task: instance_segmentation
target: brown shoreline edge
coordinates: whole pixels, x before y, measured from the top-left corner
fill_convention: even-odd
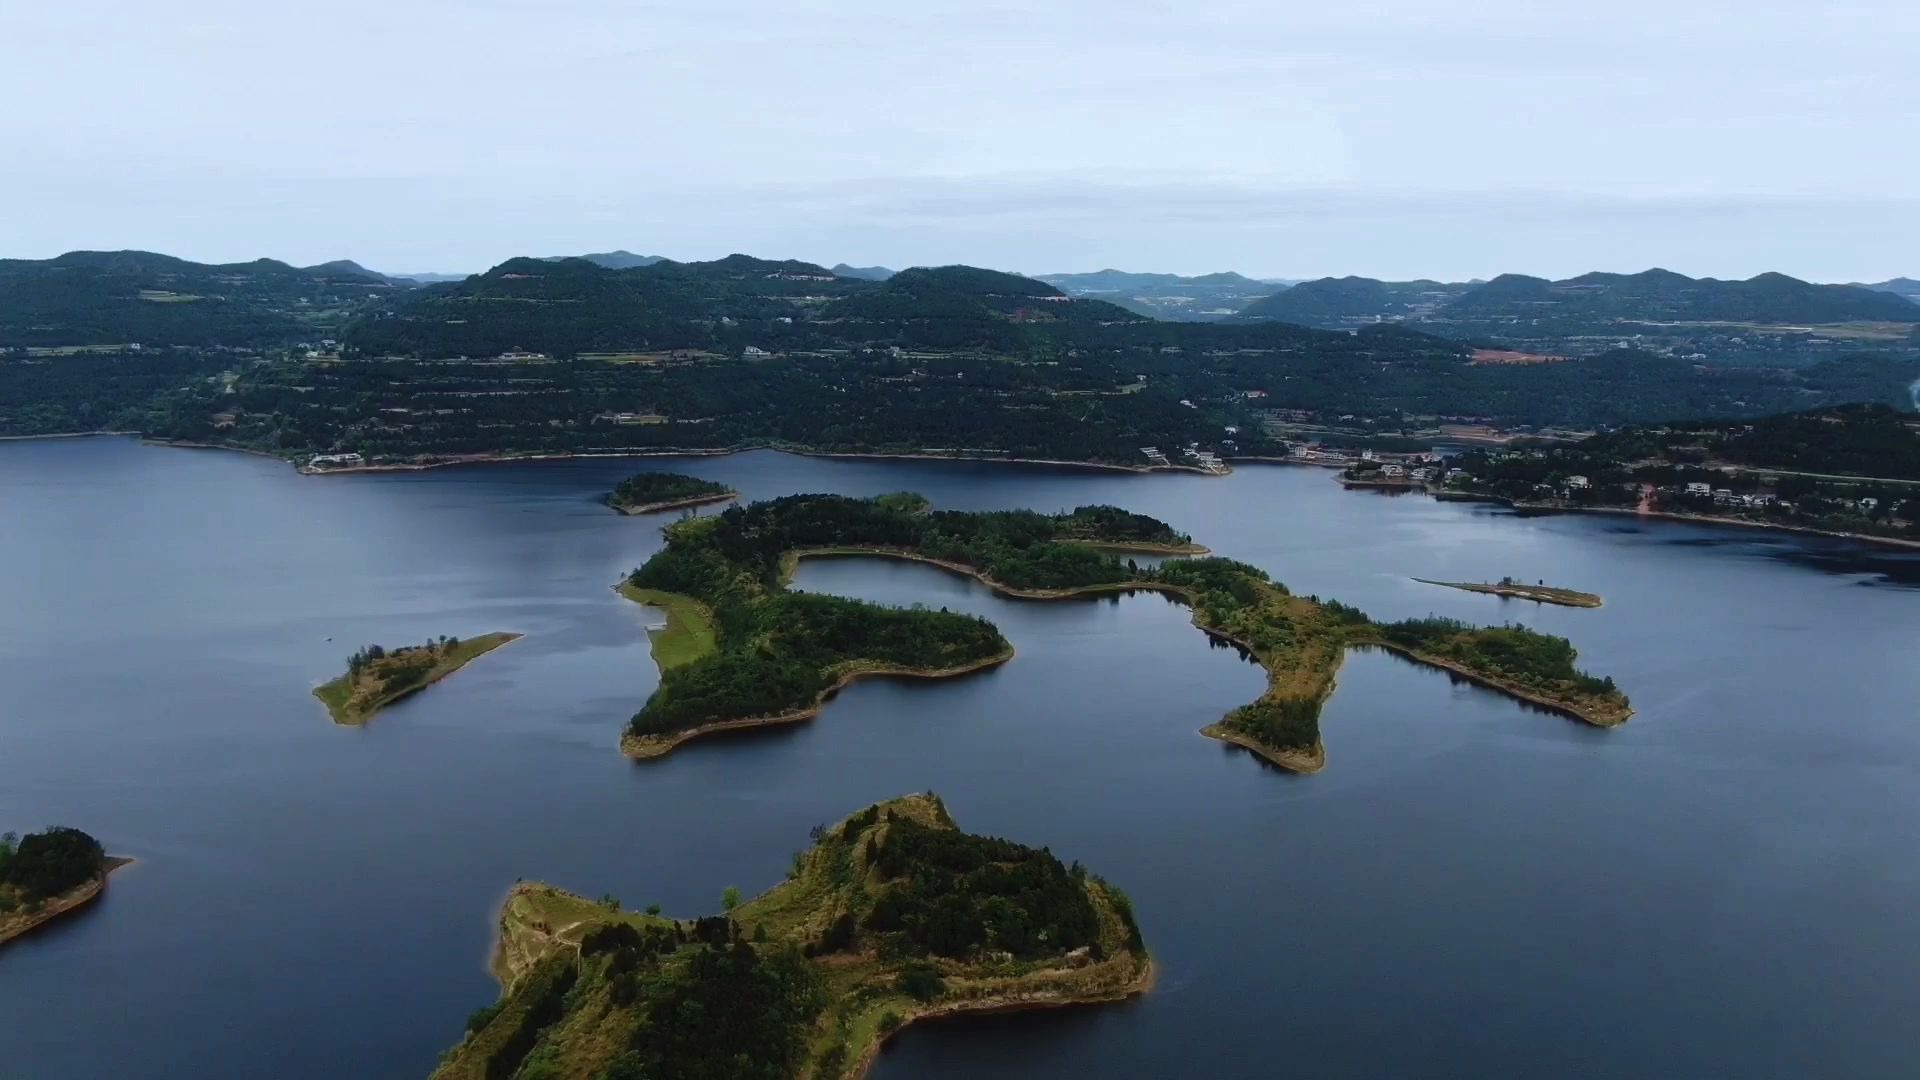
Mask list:
[[[864,678],[891,677],[930,679],[951,678],[1002,665],[1014,657],[1015,649],[1010,646],[1003,652],[981,660],[948,668],[908,668],[896,665],[866,665],[845,672],[818,695],[811,705],[779,714],[717,721],[670,733],[639,736],[623,731],[620,742],[621,752],[633,760],[650,760],[662,757],[686,742],[725,732],[809,722],[820,716],[826,703],[842,689]]]
[[[909,1011],[894,1030],[879,1034],[845,1075],[856,1080],[865,1076],[890,1041],[915,1023],[940,1021],[967,1017],[1116,1003],[1143,995],[1153,987],[1158,973],[1156,965],[1150,956],[1141,962],[1139,972],[1131,983],[1107,991],[1049,994],[1041,993],[1026,997],[987,998],[956,1002]]]
[[[728,491],[644,504],[624,504],[613,501],[613,496],[608,496],[606,503],[610,508],[623,515],[634,516],[713,503],[738,499],[741,494],[737,491],[730,489]]]
[[[43,902],[41,909],[17,925],[0,927],[0,946],[30,934],[58,918],[85,907],[99,898],[104,891],[109,875],[135,861],[129,857],[105,856],[98,873],[82,885]]]

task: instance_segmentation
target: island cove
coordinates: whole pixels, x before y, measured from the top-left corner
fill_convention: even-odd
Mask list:
[[[918,495],[896,494],[867,500],[827,494],[790,496],[668,526],[666,545],[625,580],[623,594],[668,610],[668,626],[654,640],[662,668],[660,686],[628,724],[621,748],[633,758],[659,757],[688,740],[715,732],[812,719],[835,689],[867,675],[947,676],[982,669],[1010,659],[1013,646],[985,619],[939,610],[905,610],[787,590],[798,559],[826,555],[867,555],[923,561],[974,578],[1004,596],[1044,599],[1139,591],[1159,592],[1189,606],[1194,624],[1217,640],[1237,646],[1268,671],[1268,689],[1258,700],[1233,710],[1202,733],[1241,746],[1290,771],[1315,772],[1326,762],[1318,718],[1348,648],[1377,646],[1595,726],[1616,726],[1632,714],[1627,699],[1610,680],[1578,671],[1570,642],[1517,626],[1477,627],[1437,617],[1382,624],[1337,601],[1297,596],[1257,567],[1213,556],[1158,519],[1095,505],[1054,516],[1027,511],[965,512],[931,510]],[[1115,549],[1188,556],[1146,567]]]
[[[1148,989],[1154,970],[1126,895],[1077,864],[1068,867],[1046,850],[960,832],[937,797],[923,793],[872,806],[833,826],[814,826],[810,851],[795,854],[787,880],[743,904],[734,888],[724,890],[721,915],[686,921],[626,910],[611,895],[596,902],[545,885],[522,883],[512,888],[501,911],[493,969],[504,990],[499,1002],[473,1013],[464,1040],[445,1054],[433,1080],[539,1076],[559,1080],[641,1080],[648,1077],[738,1075],[741,1057],[753,1062],[755,1076],[832,1080],[863,1075],[886,1038],[923,1018],[1119,1001]]]
[[[313,693],[326,706],[335,723],[346,725],[364,724],[381,709],[448,676],[483,655],[522,637],[520,633],[494,632],[467,639],[444,637],[415,646],[402,646],[390,649],[377,645],[367,646],[349,657],[347,673],[315,688]]]

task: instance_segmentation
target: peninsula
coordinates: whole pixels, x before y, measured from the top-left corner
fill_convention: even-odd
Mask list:
[[[484,1080],[512,1076],[596,1080],[739,1075],[738,1062],[752,1061],[755,1076],[831,1080],[862,1076],[886,1038],[915,1020],[968,1013],[1111,1002],[1144,992],[1154,971],[1126,895],[1077,864],[1067,866],[1046,850],[961,832],[936,796],[921,793],[874,805],[831,827],[814,826],[810,851],[796,855],[786,881],[743,903],[733,887],[723,892],[720,915],[684,920],[626,910],[611,896],[596,902],[542,884],[516,884],[503,905],[493,968],[504,989],[500,1000],[471,1014],[464,1039],[444,1056],[432,1080]]]
[[[641,472],[621,481],[607,497],[607,505],[624,515],[636,515],[689,507],[738,498],[738,492],[722,484],[687,475],[668,472]]]
[[[20,837],[10,833],[0,836],[0,946],[51,920],[82,907],[96,899],[104,889],[108,874],[132,860],[107,856],[96,839],[77,829],[57,827]]]
[[[1598,595],[1569,589],[1545,586],[1543,582],[1532,586],[1506,576],[1496,583],[1450,582],[1415,577],[1414,581],[1467,591],[1571,607],[1594,608],[1602,606],[1603,601]]]
[[[384,707],[442,679],[481,656],[522,637],[519,633],[495,632],[468,639],[444,636],[421,645],[387,649],[378,645],[367,646],[349,657],[347,673],[314,689],[313,694],[324,703],[336,724],[361,725]]]
[[[670,635],[676,608],[712,626],[712,651],[662,662],[661,685],[629,724],[621,746],[632,757],[658,757],[690,738],[725,730],[811,718],[834,688],[868,674],[952,675],[990,665],[1011,655],[1011,647],[987,621],[949,613],[890,609],[848,600],[788,592],[785,587],[800,557],[828,555],[871,555],[918,560],[973,577],[1003,595],[1042,599],[1145,590],[1171,595],[1190,606],[1196,626],[1259,660],[1270,676],[1267,693],[1204,729],[1203,734],[1244,747],[1287,769],[1311,773],[1325,764],[1317,718],[1348,647],[1381,647],[1599,727],[1622,723],[1633,711],[1609,678],[1592,677],[1575,667],[1576,652],[1567,640],[1515,626],[1479,627],[1435,617],[1380,624],[1338,601],[1296,596],[1257,567],[1217,557],[1172,558],[1156,568],[1120,557],[1112,547],[1180,555],[1206,551],[1162,521],[1109,506],[1087,506],[1069,513],[929,511],[919,496],[901,495],[872,499],[807,494],[758,503],[668,527],[666,546],[627,578],[626,595],[668,608]]]

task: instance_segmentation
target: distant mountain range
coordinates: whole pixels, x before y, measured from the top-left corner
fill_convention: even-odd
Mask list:
[[[1107,269],[1093,272],[1046,274],[1037,277],[1073,296],[1102,299],[1151,317],[1183,321],[1207,321],[1233,315],[1250,303],[1273,293],[1277,285],[1284,286],[1286,282],[1259,281],[1231,271],[1194,276],[1131,272]]]
[[[816,264],[793,260],[765,260],[738,254],[707,262],[660,260],[626,269],[610,269],[586,258],[515,259],[462,281],[418,289],[347,327],[346,339],[369,353],[429,356],[492,355],[523,349],[557,355],[648,350],[866,346],[904,341],[989,348],[1015,348],[1050,328],[1150,321],[1143,316],[1099,301],[1072,298],[1040,281],[973,267],[913,268],[880,281],[838,274]]]
[[[1484,283],[1390,282],[1354,277],[1308,281],[1245,306],[1235,318],[1246,320],[1277,320],[1322,327],[1343,327],[1381,321],[1404,321],[1440,332],[1460,326],[1476,333],[1509,328],[1577,334],[1624,323],[1677,323],[1828,324],[1878,321],[1920,323],[1920,305],[1892,288],[1815,284],[1772,272],[1744,280],[1698,279],[1656,268],[1638,274],[1591,273],[1559,281],[1515,274],[1502,275]]]
[[[1920,280],[1906,277],[1899,277],[1876,283],[1853,283],[1858,287],[1878,291],[1895,293],[1920,303]]]
[[[1485,282],[1389,281],[1358,277],[1324,278],[1281,287],[1232,272],[1190,276],[1105,270],[1030,278],[967,266],[901,270],[731,256],[702,263],[617,251],[512,259],[476,276],[382,274],[345,258],[301,268],[270,259],[214,266],[146,252],[73,252],[50,260],[0,260],[0,348],[143,344],[260,348],[333,335],[373,350],[431,355],[488,355],[520,348],[559,352],[716,346],[758,327],[756,339],[834,344],[910,339],[985,346],[1028,342],[1068,326],[1118,325],[1148,318],[1174,322],[1279,323],[1345,331],[1388,322],[1485,347],[1545,354],[1589,355],[1625,345],[1679,358],[1790,366],[1865,350],[1920,356],[1920,283],[1906,277],[1870,285],[1817,285],[1772,272],[1741,281],[1697,278],[1657,269],[1635,274],[1592,273],[1557,281],[1509,273]],[[836,328],[835,320],[884,323],[893,330]]]
[[[609,252],[591,253],[574,256],[547,256],[544,261],[557,261],[568,258],[579,258],[605,268],[618,270],[649,266],[666,261],[665,257],[654,255],[640,255],[621,249]]]

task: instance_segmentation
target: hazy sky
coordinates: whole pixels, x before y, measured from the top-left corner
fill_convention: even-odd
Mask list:
[[[0,256],[46,257],[72,248],[149,248],[203,260],[353,258],[381,270],[474,270],[511,256],[623,248],[690,259],[745,253],[893,265],[966,262],[1034,272],[1101,268],[1463,278],[1511,270],[1560,276],[1597,268],[1743,276],[1771,268],[1824,281],[1920,274],[1920,2],[1819,4],[1804,0],[1359,0],[1277,3],[1032,0],[1019,4],[780,0],[691,0],[678,4],[589,0],[0,1]]]

